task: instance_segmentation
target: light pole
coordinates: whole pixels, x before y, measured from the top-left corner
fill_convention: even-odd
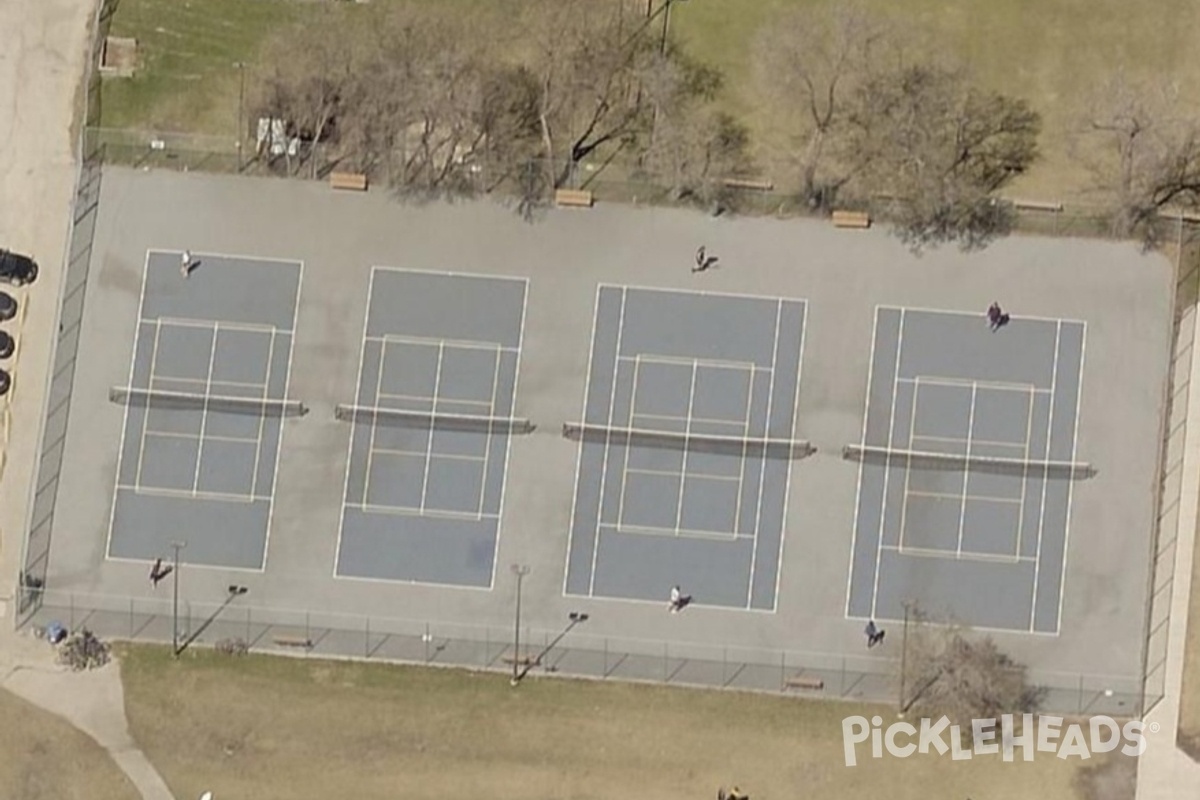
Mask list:
[[[521,599],[523,578],[531,571],[527,565],[513,564],[510,568],[517,578],[514,629],[514,642],[513,671],[510,684],[515,687],[520,679],[520,649]]]
[[[180,551],[186,547],[186,541],[173,541],[171,545],[173,552],[173,577],[172,628],[173,656],[177,658],[179,654],[179,631],[178,616],[179,594],[180,564]]]
[[[239,174],[243,167],[244,114],[245,65],[243,61],[239,61],[234,64],[239,69],[239,91],[237,133],[236,145],[237,151],[237,167]]]

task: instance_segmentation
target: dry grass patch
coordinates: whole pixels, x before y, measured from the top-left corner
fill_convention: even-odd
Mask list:
[[[637,797],[646,800],[689,800],[714,796],[718,787],[737,784],[754,798],[836,797],[840,800],[926,800],[931,797],[1009,800],[1014,797],[1077,798],[1081,763],[1040,756],[1034,763],[1007,763],[991,758],[962,762],[931,756],[863,761],[855,768],[844,767],[840,720],[851,713],[891,715],[887,708],[756,695],[555,679],[529,680],[514,691],[504,676],[449,670],[257,656],[232,658],[205,651],[192,652],[176,663],[162,647],[132,647],[121,650],[126,703],[133,734],[179,797],[188,797],[210,788],[218,797],[293,798],[325,797],[492,800]]]
[[[58,716],[37,707],[0,688],[0,800],[136,800],[139,796],[133,785],[101,747],[92,739]]]

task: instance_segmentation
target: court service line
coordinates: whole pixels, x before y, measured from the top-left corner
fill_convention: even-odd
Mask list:
[[[757,497],[751,554],[749,569],[746,607],[751,606],[757,565],[757,551],[761,530],[761,517],[764,500],[766,474],[768,461],[764,452],[758,457],[760,474]],[[783,303],[783,299],[776,299],[776,317],[773,330],[774,336],[772,343],[771,370],[768,392],[766,415],[764,421],[764,438],[770,437],[777,366]],[[783,529],[786,525],[786,483],[785,485],[785,505],[783,518],[781,522],[778,562],[782,563],[782,545]],[[794,426],[795,408],[791,412]],[[790,482],[790,471],[788,477]]]
[[[720,291],[689,289],[681,289],[633,284],[615,284],[601,283],[600,286],[620,289],[624,292],[629,291],[661,294],[690,295],[705,297],[727,298],[760,301],[775,303],[782,299],[777,296],[758,295],[749,293],[740,293]]]
[[[896,310],[955,316],[971,318],[981,318],[985,315],[958,310],[940,309],[916,306],[909,306],[903,307],[884,305],[879,307]],[[1044,317],[1032,315],[1015,316],[1010,317],[1012,322],[1023,321],[1050,322],[1054,323],[1069,322],[1079,323],[1081,320]]]
[[[860,518],[862,498],[862,484],[866,463],[864,459],[859,463],[858,478],[855,489],[854,514],[849,562],[846,586],[846,600],[844,616],[850,618],[852,599],[851,594],[853,587],[856,560],[855,556]],[[870,416],[871,393],[875,364],[875,351],[878,338],[878,326],[880,307],[876,305],[872,321],[871,342],[868,360],[868,372],[860,433],[860,440],[865,447],[867,444],[867,433]],[[872,614],[874,610],[874,600],[872,595]],[[892,386],[893,398],[896,386]],[[878,554],[875,567],[878,569]]]
[[[962,542],[964,534],[968,487],[970,480],[970,471],[963,470],[959,526],[958,524],[956,551],[961,555],[962,549]],[[977,386],[972,386],[968,422],[966,459],[970,460],[971,456],[974,421],[977,405]]]
[[[871,603],[871,616],[874,617],[876,613],[882,555],[883,535],[886,519],[888,491],[892,469],[885,469],[883,475],[883,489],[877,545],[876,561]],[[893,438],[897,395],[896,388],[900,372],[904,326],[906,315],[906,309],[900,308],[899,313],[898,331],[895,347],[895,361],[893,379],[891,383],[891,399],[889,415],[888,442],[890,447]],[[914,394],[913,404],[915,408],[916,399]]]
[[[734,370],[743,371],[756,369],[769,371],[773,368],[762,367],[754,362],[724,359],[692,358],[651,353],[617,357],[617,361],[638,361],[644,363],[657,364],[690,368],[694,369],[700,367],[722,370]]]
[[[277,329],[274,325],[263,323],[231,322],[221,319],[212,318],[208,319],[173,317],[161,317],[157,319],[167,328],[197,328],[212,331],[219,325],[227,330],[258,335],[274,335]]]
[[[600,523],[605,500],[604,495],[608,469],[608,460],[611,449],[611,442],[607,438],[603,446],[600,489],[598,499],[595,533],[593,543],[588,595],[594,595],[594,588],[600,536]],[[618,379],[615,357],[620,355],[623,338],[626,306],[627,302],[627,290],[619,288],[620,298],[617,338],[613,365],[611,369],[613,377],[607,412],[607,425],[612,428]],[[586,416],[586,404],[584,411]]]
[[[932,492],[919,490],[915,490],[908,493],[914,497],[926,497],[950,500],[962,500],[963,495],[958,493],[950,494],[939,492]],[[965,498],[982,501],[1013,504],[1019,503],[1020,499],[994,496],[967,494]]]
[[[1063,544],[1063,557],[1061,561],[1059,584],[1058,612],[1056,619],[1055,636],[1061,629],[1061,622],[1065,592],[1065,579],[1068,548],[1071,524],[1074,493],[1074,487],[1072,482],[1068,482],[1066,487],[1067,495],[1067,504]],[[1081,329],[1080,354],[1076,391],[1077,395],[1071,453],[1072,460],[1076,458],[1078,442],[1078,433],[1082,399],[1084,366],[1086,355],[1086,322],[1079,323]],[[1031,629],[1035,628],[1037,624],[1031,624]]]
[[[201,442],[201,435],[194,433],[184,433],[169,431],[156,431],[148,430],[145,434],[147,438],[152,437],[157,438],[191,440],[197,442]],[[221,442],[239,444],[254,444],[256,440],[248,438],[220,435],[207,434],[204,439],[214,442]]]
[[[909,547],[902,550],[892,545],[885,545],[884,549],[901,552],[905,557],[935,558],[950,561],[980,561],[996,563],[1019,563],[1023,561],[1033,561],[1032,557],[1016,557],[1000,554],[991,554],[968,551],[955,553],[951,551],[925,547]]]
[[[1036,606],[1039,588],[1038,584],[1040,579],[1040,560],[1042,544],[1045,537],[1044,533],[1046,498],[1048,480],[1043,478],[1041,492],[1041,505],[1039,511],[1039,524],[1034,567],[1029,628],[1033,630],[1036,614]],[[1059,353],[1061,334],[1061,321],[1056,327],[1051,387],[1052,391],[1047,426],[1045,452],[1047,460],[1050,456],[1053,437],[1054,410],[1057,388],[1059,361]],[[1065,550],[1063,560],[1065,560]]]
[[[912,383],[919,382],[930,385],[951,388],[977,387],[995,391],[1016,392],[1029,392],[1049,394],[1051,390],[1024,383],[949,377],[945,376],[929,376],[922,375],[911,377],[901,377],[897,379],[897,383]]]
[[[573,557],[573,543],[577,521],[576,516],[579,497],[583,453],[585,444],[582,436],[578,445],[569,525],[568,544],[563,575],[562,596],[568,597],[568,585],[571,572],[571,564]],[[593,324],[588,343],[588,355],[586,365],[583,406],[580,417],[584,422],[588,421],[587,413],[593,365],[593,360],[596,344],[596,333],[598,328],[601,288],[598,287],[595,294],[593,312]],[[598,507],[596,524],[595,537],[599,538],[599,509]],[[614,368],[614,385],[616,379]]]
[[[435,347],[448,347],[466,350],[483,350],[491,352],[499,352],[518,353],[520,348],[483,340],[472,340],[429,337],[421,337],[405,334],[397,334],[389,333],[381,335],[370,335],[364,334],[364,341],[377,341],[389,343],[430,348]]]
[[[1009,441],[992,440],[976,438],[972,440],[974,445],[1019,448],[1023,450],[1022,456],[1027,458],[1028,446],[1028,441],[1023,445],[1017,442]],[[965,440],[957,437],[941,436],[926,434],[914,435],[912,440],[927,440],[935,442],[942,442],[965,443]],[[915,446],[910,449],[917,450],[921,450]]]
[[[691,528],[660,528],[652,526],[636,524],[631,525],[613,526],[607,524],[602,527],[612,528],[614,532],[634,536],[642,536],[675,539],[684,538],[726,541],[735,541],[754,538],[751,536],[719,531],[713,531]]]
[[[166,487],[139,487],[126,484],[118,484],[117,488],[135,492],[141,495],[161,496],[184,500],[199,499],[217,500],[225,502],[235,502],[243,504],[251,504],[255,502],[270,501],[267,497],[230,492],[187,489],[177,489]]]
[[[339,515],[339,522],[332,577],[336,579],[339,575],[341,549],[346,515],[345,510],[350,507],[349,486],[353,465],[356,435],[360,421],[353,420],[350,427],[347,446],[346,473],[344,484],[342,509]],[[360,359],[354,385],[354,393],[359,405],[363,405],[362,377],[367,353],[367,333],[369,329],[373,290],[375,285],[376,267],[372,267],[363,318],[362,338],[363,342],[360,351]],[[365,503],[368,475],[364,473],[363,495],[361,499]],[[380,371],[382,372],[382,349],[381,345]]]
[[[691,417],[693,423],[697,422],[707,424],[738,426],[742,427],[741,435],[747,435],[748,421],[749,416],[748,411],[743,420],[737,420],[695,416]],[[686,424],[688,418],[673,415],[637,412],[634,416],[651,420],[670,420]]]
[[[425,455],[424,451],[399,450],[385,447],[375,447],[373,452],[377,455],[385,455],[424,460]],[[485,456],[451,453],[437,453],[436,456],[441,460],[480,463],[485,463]],[[433,428],[424,428],[426,432],[432,433]]]
[[[105,551],[105,558],[110,560],[117,504],[116,500],[126,453],[130,405],[126,404],[124,409],[117,469],[114,479],[109,523]],[[134,326],[134,333],[127,385],[133,386],[139,350],[138,344],[142,335],[142,322],[151,251],[148,250],[144,260],[137,316],[137,322]],[[135,483],[140,482],[141,458],[141,448],[144,442],[146,420],[143,416],[142,430],[139,434],[138,460],[135,472]]]
[[[419,508],[409,506],[365,503],[346,503],[347,507],[359,510],[365,513],[423,517],[475,521],[499,519],[499,515],[425,507]]]

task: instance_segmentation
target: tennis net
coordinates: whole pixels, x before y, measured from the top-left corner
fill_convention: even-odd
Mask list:
[[[1025,477],[1029,476],[1064,479],[1084,479],[1093,477],[1097,472],[1090,463],[1084,462],[1009,458],[977,455],[955,454],[854,444],[843,447],[843,458],[867,463],[927,470],[968,471]]]
[[[498,434],[522,434],[531,433],[535,427],[530,420],[524,418],[458,414],[423,411],[417,411],[345,404],[338,404],[335,409],[335,415],[338,420],[391,426]]]
[[[197,394],[154,389],[144,389],[132,387],[112,387],[109,391],[109,401],[129,406],[154,409],[195,410],[273,417],[301,416],[309,411],[300,401],[292,400]]]
[[[658,431],[634,428],[581,423],[564,423],[561,435],[571,440],[623,446],[636,446],[749,457],[762,457],[776,459],[802,459],[816,451],[809,441],[799,440],[727,436],[710,434]]]

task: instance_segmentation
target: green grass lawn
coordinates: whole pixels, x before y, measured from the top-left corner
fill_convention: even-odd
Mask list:
[[[218,797],[301,798],[512,800],[630,798],[642,800],[693,800],[713,797],[718,787],[737,784],[756,800],[835,798],[839,800],[928,800],[932,798],[987,800],[1083,798],[1080,777],[1112,761],[1097,757],[1087,762],[1038,756],[1031,764],[988,757],[955,762],[948,756],[871,759],[865,747],[857,767],[845,767],[841,736],[841,718],[852,714],[893,716],[889,707],[801,700],[777,696],[549,678],[529,679],[513,690],[506,676],[454,670],[257,656],[234,658],[196,649],[175,662],[165,647],[119,647],[131,732],[178,797],[194,797],[209,789]]]
[[[1200,47],[1196,47],[1194,32],[1200,25],[1200,5],[1190,0],[1000,0],[994,3],[948,3],[943,0],[866,0],[867,5],[897,13],[929,39],[927,47],[940,48],[965,60],[983,84],[1030,100],[1045,117],[1041,161],[1013,192],[1050,199],[1079,197],[1088,177],[1067,156],[1071,133],[1088,91],[1119,65],[1133,75],[1170,76],[1182,87],[1184,100],[1200,105]],[[254,62],[264,39],[274,28],[323,13],[325,4],[288,0],[121,0],[111,34],[138,38],[143,64],[137,78],[105,81],[103,127],[185,131],[226,136],[236,130],[239,84],[237,61]],[[777,112],[761,98],[751,78],[756,33],[787,9],[830,0],[688,0],[672,7],[671,29],[686,48],[725,69],[729,91],[725,103],[752,125],[763,170],[783,185],[788,140],[777,128]],[[435,0],[443,7],[454,2],[474,18],[484,17],[480,30],[501,35],[516,19],[527,0]],[[377,9],[389,0],[376,0],[360,10]]]

